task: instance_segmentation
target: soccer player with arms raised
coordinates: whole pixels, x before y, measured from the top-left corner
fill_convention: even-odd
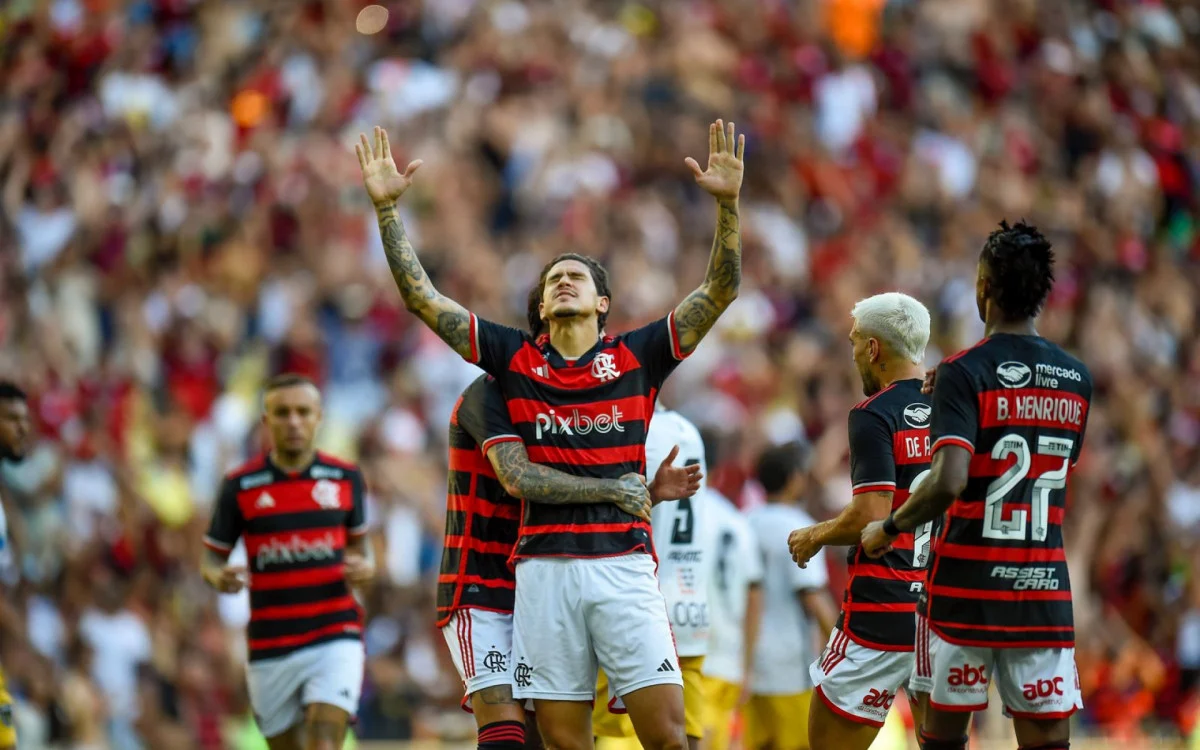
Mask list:
[[[642,328],[616,337],[601,336],[611,300],[606,270],[595,260],[574,254],[557,257],[544,268],[537,285],[549,336],[536,340],[521,331],[481,320],[433,288],[399,220],[395,204],[421,164],[414,160],[401,174],[393,161],[385,132],[376,128],[373,146],[364,136],[356,148],[367,191],[376,208],[384,247],[395,280],[407,307],[462,356],[497,378],[507,399],[509,414],[533,461],[576,475],[615,479],[631,471],[645,472],[645,436],[657,394],[668,375],[698,344],[737,295],[741,277],[741,241],[737,199],[742,181],[744,141],[720,120],[709,127],[710,151],[707,170],[687,159],[698,184],[718,200],[718,223],[706,278],[671,314]],[[514,629],[514,697],[534,699],[543,740],[552,748],[591,748],[591,708],[598,665],[603,667],[627,709],[644,748],[680,750],[685,744],[682,682],[662,593],[657,584],[649,524],[610,504],[555,506],[525,502],[515,554],[517,584]]]
[[[437,621],[466,689],[463,704],[473,712],[478,728],[478,750],[514,750],[528,744],[536,747],[536,733],[527,737],[524,704],[513,697],[512,633],[515,578],[508,563],[518,537],[520,500],[557,505],[611,503],[633,516],[648,519],[653,501],[691,497],[700,487],[700,466],[673,467],[673,454],[663,459],[649,488],[641,474],[631,472],[615,480],[575,476],[532,462],[511,421],[500,387],[492,376],[482,375],[465,390],[455,406],[450,420],[448,496],[444,545],[437,591]]]
[[[1081,450],[1092,391],[1091,375],[1080,361],[1038,335],[1034,323],[1053,285],[1053,254],[1050,244],[1032,225],[1003,223],[986,240],[978,266],[976,286],[978,311],[986,326],[982,342],[944,361],[937,370],[933,393],[931,472],[900,509],[863,529],[862,546],[872,557],[886,553],[899,537],[948,512],[946,526],[935,543],[925,597],[919,610],[916,685],[930,696],[921,734],[924,750],[965,750],[970,713],[987,707],[989,683],[995,683],[1023,750],[1064,750],[1069,747],[1069,718],[1082,704],[1075,662],[1071,595],[1062,533],[1067,483]]]
[[[912,489],[928,475],[930,399],[922,393],[923,361],[930,330],[930,313],[918,300],[900,293],[884,293],[860,301],[851,312],[853,323],[849,336],[866,399],[851,410],[848,420],[853,500],[837,518],[794,531],[788,541],[794,561],[803,568],[817,551],[828,545],[850,545],[848,562],[849,578],[838,623],[821,658],[809,668],[818,699],[810,710],[808,733],[810,747],[868,750],[882,726],[900,687],[907,687],[914,670],[915,610],[924,579],[933,529],[932,522],[896,540],[891,551],[877,561],[867,558],[858,543],[863,528],[903,504]],[[919,727],[919,703],[912,703]]]
[[[222,593],[235,593],[248,586],[250,595],[248,689],[251,706],[270,750],[340,750],[349,721],[356,714],[364,673],[361,611],[350,588],[368,583],[375,573],[364,513],[365,485],[358,467],[316,451],[314,441],[321,419],[321,397],[316,385],[302,376],[287,374],[270,379],[263,390],[263,421],[271,437],[272,449],[230,473],[223,481],[205,541],[208,550],[201,571],[206,582]],[[228,557],[239,537],[244,538],[250,569],[228,564]]]

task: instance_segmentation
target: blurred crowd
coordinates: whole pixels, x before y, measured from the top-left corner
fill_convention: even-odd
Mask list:
[[[978,248],[1000,217],[1031,219],[1055,242],[1058,282],[1040,325],[1044,335],[1069,345],[1093,369],[1098,393],[1071,499],[1068,539],[1078,622],[1083,731],[1126,739],[1191,733],[1200,713],[1200,200],[1200,6],[1173,0],[392,0],[386,29],[369,37],[354,30],[361,0],[6,0],[0,7],[0,372],[30,390],[40,441],[26,462],[1,467],[14,554],[0,608],[0,650],[26,748],[258,748],[242,685],[244,599],[211,595],[195,572],[200,540],[222,472],[261,446],[256,389],[266,375],[288,370],[317,378],[327,397],[321,446],[365,466],[383,579],[369,601],[368,676],[358,736],[473,738],[474,722],[456,709],[461,688],[433,624],[432,592],[443,522],[446,421],[457,394],[477,374],[405,312],[393,287],[351,149],[358,132],[384,124],[400,162],[419,157],[427,162],[401,206],[412,238],[438,287],[485,317],[520,324],[527,292],[544,260],[567,249],[601,257],[613,272],[615,332],[660,316],[702,279],[716,213],[682,162],[705,154],[707,123],[723,116],[747,134],[744,291],[715,332],[672,378],[662,400],[721,436],[709,479],[745,508],[762,500],[747,471],[764,444],[800,438],[815,446],[809,510],[828,517],[850,499],[844,418],[861,393],[846,337],[855,300],[893,288],[921,297],[935,314],[930,364],[980,337],[972,284]]]

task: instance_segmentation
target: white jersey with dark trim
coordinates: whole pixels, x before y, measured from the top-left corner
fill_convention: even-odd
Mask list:
[[[706,654],[709,636],[708,569],[705,528],[707,513],[704,497],[699,494],[693,498],[660,503],[652,511],[652,535],[659,560],[658,573],[661,589],[666,601],[679,657],[700,656]],[[703,443],[698,429],[682,415],[669,410],[656,409],[648,430],[646,449],[647,474],[651,478],[676,444],[680,450],[674,462],[676,466],[699,464],[703,473],[707,473]]]
[[[763,582],[763,568],[757,540],[748,520],[725,496],[710,487],[702,490],[709,539],[704,546],[709,552],[709,614],[711,623],[707,654],[703,669],[703,674],[739,685],[745,678],[744,646],[745,642],[745,619],[750,588]]]

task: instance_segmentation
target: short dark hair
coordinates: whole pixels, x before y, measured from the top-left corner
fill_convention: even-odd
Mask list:
[[[1021,221],[1011,226],[1005,221],[1001,221],[998,229],[989,235],[980,256],[990,283],[990,297],[1007,319],[1015,320],[1031,319],[1037,316],[1051,291],[1054,281],[1053,267],[1055,258],[1050,242],[1032,225]]]
[[[699,430],[707,464],[710,468],[718,464],[722,458],[721,449],[723,442],[721,434],[715,428],[707,426],[699,429]]]
[[[541,294],[544,284],[540,284],[530,289],[527,300],[527,322],[529,329],[531,335],[536,338],[544,331],[545,324],[540,315]]]
[[[794,475],[807,469],[809,450],[805,444],[796,441],[768,447],[761,455],[756,466],[756,476],[768,494],[775,494],[783,490]]]
[[[609,275],[604,266],[596,259],[577,253],[564,253],[557,256],[547,263],[542,269],[536,289],[536,296],[539,304],[543,298],[546,279],[551,269],[560,262],[570,260],[577,261],[587,266],[599,296],[609,297],[611,306],[612,295],[609,283]],[[605,328],[608,312],[598,314],[598,330],[603,331]]]
[[[27,401],[27,395],[25,391],[15,384],[10,381],[0,381],[0,401],[8,401],[12,400]]]
[[[274,376],[267,380],[263,388],[264,395],[273,391],[285,388],[303,385],[311,386],[315,389],[320,390],[316,383],[309,377],[296,373],[283,373]]]

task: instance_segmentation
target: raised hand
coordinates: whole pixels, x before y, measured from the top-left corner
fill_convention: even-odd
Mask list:
[[[360,134],[360,144],[356,144],[355,149],[363,176],[364,185],[371,200],[376,206],[392,205],[411,186],[413,176],[423,163],[419,158],[409,163],[403,173],[399,171],[392,156],[386,131],[376,125],[374,129],[374,143],[369,143],[365,135]]]
[[[698,464],[680,467],[675,467],[673,463],[679,452],[679,448],[676,444],[661,463],[650,485],[650,494],[653,505],[661,502],[689,498],[698,492],[703,475]]]
[[[619,508],[629,514],[649,521],[651,505],[650,493],[643,476],[637,473],[629,473],[622,476],[617,482],[618,493],[614,501]]]
[[[735,125],[731,122],[727,125],[719,119],[710,125],[709,134],[709,154],[707,168],[703,171],[695,159],[688,157],[684,161],[692,171],[698,185],[720,201],[737,201],[743,177],[745,137],[741,135],[735,136]]]

